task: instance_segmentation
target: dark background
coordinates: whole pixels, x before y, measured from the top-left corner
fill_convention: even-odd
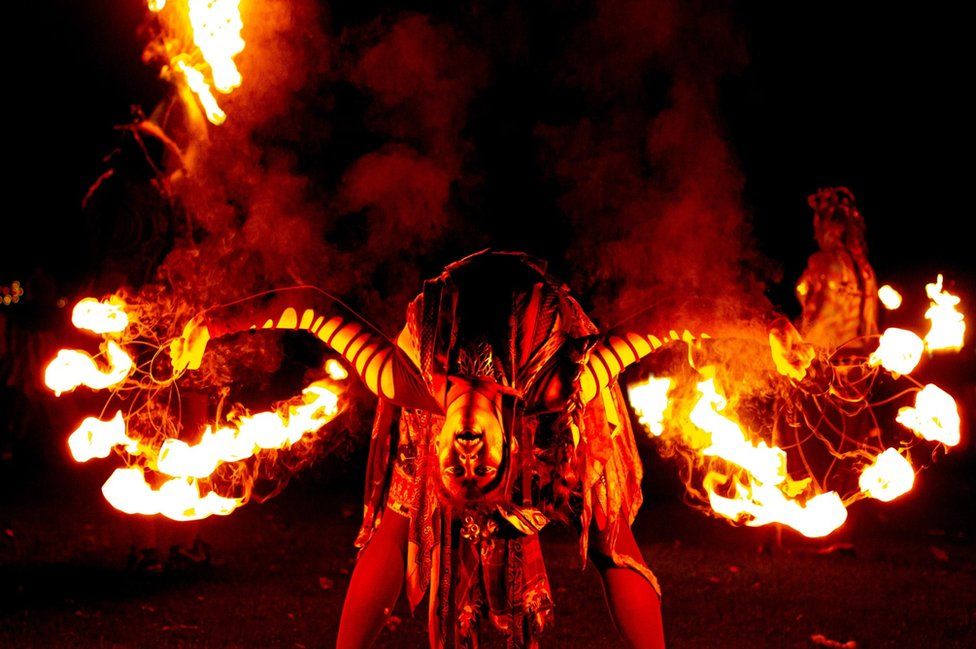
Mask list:
[[[943,271],[970,305],[975,303],[971,228],[971,50],[961,7],[902,7],[879,3],[735,3],[730,4],[736,29],[745,35],[749,61],[722,81],[720,99],[722,125],[746,181],[744,197],[759,250],[779,264],[781,283],[770,282],[767,293],[782,310],[795,314],[791,287],[814,248],[807,195],[818,187],[842,184],[852,188],[867,221],[870,256],[880,280],[916,287]],[[147,584],[125,578],[126,524],[103,503],[97,489],[108,468],[70,464],[62,445],[63,426],[34,415],[56,407],[51,398],[35,397],[0,418],[32,416],[37,422],[3,467],[0,643],[6,646],[329,646],[353,555],[351,543],[358,513],[363,443],[321,461],[268,505],[253,505],[204,529],[220,559],[211,573]],[[962,446],[921,476],[915,493],[890,507],[861,504],[850,513],[858,556],[755,555],[766,533],[713,522],[682,506],[675,472],[646,444],[648,509],[638,521],[638,537],[667,590],[665,621],[674,646],[808,646],[814,632],[866,646],[972,646],[976,621],[973,527],[969,506],[974,493],[972,444],[966,435]],[[38,2],[7,28],[25,38],[6,43],[5,213],[0,238],[0,284],[27,281],[27,301],[68,299],[91,282],[107,251],[93,244],[80,201],[104,166],[100,159],[119,143],[113,126],[129,121],[131,104],[152,106],[170,91],[141,60],[143,5],[133,0],[108,2]],[[467,136],[477,144],[485,181],[473,217],[495,245],[546,254],[559,271],[568,233],[540,234],[516,226],[532,214],[560,223],[552,188],[533,165],[532,127],[540,115],[551,116],[562,100],[537,83],[546,68],[533,66],[557,48],[562,9],[540,4],[519,14],[533,35],[531,55],[499,73],[478,102]],[[555,533],[549,553],[561,621],[552,647],[615,642],[593,575],[573,570],[572,540]],[[362,25],[380,14],[410,9],[450,22],[457,12],[445,3],[331,2],[332,26]],[[969,418],[974,402],[974,359],[972,342],[962,354],[929,370],[954,390]],[[419,646],[422,636],[422,614],[383,635],[384,646]],[[28,282],[39,270],[50,279],[54,290],[35,297]],[[352,128],[336,142],[338,150],[356,150],[361,134]],[[459,253],[449,250],[426,261],[431,273]]]

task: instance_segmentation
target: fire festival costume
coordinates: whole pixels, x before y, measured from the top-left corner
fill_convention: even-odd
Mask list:
[[[579,530],[581,557],[589,555],[602,576],[612,614],[625,637],[633,646],[661,646],[657,579],[645,565],[629,528],[641,504],[642,470],[624,399],[615,377],[625,368],[663,345],[657,337],[631,333],[602,336],[564,286],[546,274],[544,263],[523,254],[482,251],[449,266],[409,305],[406,325],[395,344],[335,299],[308,286],[272,292],[209,310],[190,323],[171,351],[176,371],[198,367],[208,339],[242,331],[274,328],[307,330],[345,358],[379,400],[371,438],[363,525],[356,544],[363,550],[352,579],[340,628],[340,645],[364,646],[376,635],[352,627],[374,626],[377,610],[386,616],[399,593],[400,584],[390,585],[389,561],[397,561],[403,523],[405,574],[411,608],[429,591],[431,646],[478,646],[479,629],[486,620],[507,635],[509,647],[537,646],[537,637],[551,618],[553,603],[537,534],[551,519],[573,523]],[[391,602],[377,607],[381,590]]]
[[[352,579],[340,629],[340,644],[363,646],[376,635],[361,628],[376,626],[378,610],[385,617],[400,591],[386,562],[397,560],[401,521],[408,521],[405,575],[411,607],[429,590],[431,646],[477,646],[481,623],[487,620],[507,635],[509,647],[537,646],[537,637],[551,618],[553,603],[537,533],[552,519],[574,523],[579,531],[581,556],[589,555],[602,576],[611,610],[624,636],[635,646],[661,646],[657,580],[645,564],[629,527],[641,504],[641,466],[622,393],[615,379],[624,368],[663,346],[657,337],[632,333],[602,337],[565,286],[546,274],[544,264],[523,254],[482,251],[447,267],[409,306],[406,326],[395,344],[334,298],[310,286],[274,291],[209,310],[190,322],[171,350],[175,371],[197,368],[210,338],[256,329],[306,329],[345,358],[379,400],[370,447],[364,522],[357,543],[363,550]],[[383,591],[391,603],[377,607]],[[377,543],[384,549],[370,557]]]
[[[382,401],[377,411],[371,443],[364,523],[356,545],[366,545],[387,509],[410,518],[407,576],[408,599],[413,608],[429,588],[431,613],[443,635],[454,618],[456,638],[468,641],[477,633],[477,623],[485,614],[496,627],[514,636],[517,647],[541,630],[551,617],[552,599],[537,533],[552,518],[574,521],[579,526],[581,554],[586,557],[589,526],[596,508],[600,510],[599,533],[610,536],[619,516],[629,526],[641,503],[640,483],[642,471],[622,394],[616,383],[587,405],[582,403],[578,389],[569,394],[564,409],[551,413],[539,408],[540,392],[553,372],[565,372],[575,381],[600,333],[565,288],[548,277],[542,264],[523,255],[487,254],[472,256],[448,267],[442,275],[425,283],[423,292],[410,304],[400,344],[418,365],[434,395],[454,376],[474,377],[504,386],[509,404],[506,425],[510,469],[498,477],[503,498],[487,507],[442,502],[433,442],[444,421],[439,414],[400,408]],[[657,589],[656,579],[643,563],[614,551],[612,561],[640,572]]]

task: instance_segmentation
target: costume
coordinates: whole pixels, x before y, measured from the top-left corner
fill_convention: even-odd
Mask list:
[[[858,338],[878,334],[877,315],[878,307],[877,284],[874,272],[867,259],[863,220],[850,191],[845,188],[822,189],[809,197],[808,201],[815,214],[814,226],[820,250],[810,257],[807,267],[797,284],[796,291],[803,310],[798,327],[805,340],[823,349],[832,349]]]
[[[441,275],[428,281],[407,310],[407,325],[398,342],[420,369],[431,393],[440,395],[453,377],[472,377],[500,385],[503,391],[506,465],[499,475],[491,498],[470,504],[445,497],[438,475],[434,440],[445,421],[440,413],[399,407],[380,399],[374,423],[367,474],[364,521],[356,545],[364,548],[388,509],[410,517],[407,587],[412,608],[429,589],[434,644],[477,645],[478,626],[485,618],[509,636],[509,646],[531,646],[551,617],[553,604],[537,533],[553,518],[573,523],[579,529],[581,556],[586,557],[591,521],[607,547],[613,548],[617,523],[630,525],[640,506],[642,471],[622,394],[615,382],[585,406],[579,396],[578,379],[599,332],[564,286],[547,275],[544,264],[524,254],[481,252],[448,266]],[[550,412],[540,407],[542,388],[555,373],[564,373],[573,384],[562,408]],[[612,551],[612,562],[636,570],[658,590],[656,580],[642,562]]]

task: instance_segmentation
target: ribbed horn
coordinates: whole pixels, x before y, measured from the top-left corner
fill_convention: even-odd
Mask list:
[[[586,403],[590,401],[605,388],[609,386],[626,367],[640,360],[670,342],[680,340],[687,342],[693,341],[697,338],[687,330],[680,334],[672,329],[663,339],[653,335],[647,335],[630,332],[619,335],[611,335],[593,347],[579,379],[582,401]]]
[[[315,336],[347,360],[367,387],[376,395],[402,407],[440,412],[443,408],[431,394],[420,371],[406,353],[365,320],[334,297],[313,287],[296,287],[271,291],[208,310],[187,324],[182,341],[173,351],[174,365],[177,369],[197,366],[207,340],[239,332],[275,329],[304,330]]]

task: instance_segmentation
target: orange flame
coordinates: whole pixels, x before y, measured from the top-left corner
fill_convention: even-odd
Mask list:
[[[201,496],[199,484],[195,479],[173,478],[163,483],[157,491],[146,482],[143,470],[139,466],[116,469],[102,487],[103,495],[112,506],[125,513],[132,514],[154,515],[159,514],[178,521],[199,520],[214,515],[228,515],[243,503],[242,499],[224,497],[209,491],[205,496]]]
[[[96,391],[114,386],[122,382],[127,378],[133,367],[133,361],[117,342],[110,340],[103,344],[101,348],[108,365],[103,370],[91,356],[81,350],[60,350],[55,358],[46,368],[44,380],[47,387],[54,391],[56,396],[84,385]]]
[[[914,484],[915,474],[910,461],[893,448],[888,448],[876,458],[874,462],[863,470],[859,479],[859,487],[866,496],[885,502],[889,502],[911,490]]]
[[[188,13],[194,40],[204,59],[210,67],[214,86],[220,92],[226,94],[240,86],[243,78],[232,59],[245,48],[245,43],[241,36],[243,25],[239,8],[240,0],[189,0]]]
[[[736,482],[735,498],[722,497],[715,492],[706,480],[710,504],[714,511],[732,520],[747,519],[746,524],[753,527],[776,523],[786,525],[808,537],[815,538],[826,536],[843,525],[847,518],[847,511],[839,495],[834,491],[818,494],[803,503],[787,496],[775,486],[756,483],[749,485]]]
[[[332,359],[324,368],[331,378],[309,384],[299,396],[280,404],[275,410],[235,416],[231,422],[217,428],[207,426],[199,442],[192,444],[170,437],[158,445],[131,437],[121,409],[108,421],[89,416],[69,435],[68,446],[77,462],[106,457],[118,446],[139,464],[115,471],[103,487],[103,493],[111,505],[126,513],[160,514],[176,520],[194,520],[214,515],[226,515],[245,502],[247,497],[231,498],[221,496],[212,490],[202,495],[199,481],[211,477],[221,464],[245,460],[269,450],[289,448],[330,421],[339,413],[339,397],[329,386],[349,376],[343,366]],[[122,300],[114,296],[102,301],[87,297],[76,305],[71,318],[76,327],[102,335],[104,361],[100,362],[80,350],[61,350],[45,371],[45,382],[58,396],[83,384],[95,390],[123,384],[135,370],[135,383],[139,385],[139,371],[124,348],[130,317]],[[154,490],[146,480],[145,470],[171,477]],[[157,385],[159,379],[149,377]]]
[[[833,491],[810,495],[804,501],[797,496],[806,491],[809,481],[792,481],[787,472],[785,451],[762,440],[755,441],[740,424],[723,414],[728,402],[715,385],[713,366],[700,371],[707,378],[697,384],[698,397],[688,416],[691,426],[679,424],[670,428],[681,438],[677,441],[702,462],[714,457],[736,467],[730,470],[717,471],[713,464],[702,482],[712,510],[719,515],[754,527],[778,522],[790,527],[809,537],[825,536],[846,522],[847,512],[840,495]],[[652,377],[646,381],[630,386],[628,390],[630,401],[644,426],[655,436],[661,436],[665,430],[664,415],[668,405],[668,392],[673,386],[672,379]],[[720,495],[719,488],[731,484],[730,496]]]
[[[743,468],[761,482],[769,484],[780,484],[786,479],[786,455],[781,449],[768,446],[765,441],[751,443],[738,423],[720,414],[727,405],[727,400],[716,390],[714,379],[710,378],[697,384],[697,389],[701,395],[689,417],[693,424],[712,435],[710,444],[701,451],[706,456],[713,455]]]
[[[85,462],[94,458],[106,458],[116,445],[124,446],[130,454],[137,454],[139,450],[137,441],[129,437],[126,432],[126,425],[120,409],[113,418],[106,422],[94,417],[87,417],[69,437],[68,442],[69,448],[75,460],[79,462]]]
[[[913,332],[906,330],[892,327],[885,330],[880,339],[878,348],[870,356],[868,362],[870,366],[875,367],[879,365],[890,372],[903,375],[911,374],[921,359],[925,346],[924,342]]]
[[[242,84],[242,75],[233,59],[244,50],[246,44],[241,35],[243,24],[240,9],[240,0],[188,0],[168,3],[164,0],[147,0],[149,10],[159,16],[164,28],[163,38],[168,52],[173,52],[169,59],[169,67],[179,71],[188,88],[195,94],[211,124],[219,125],[225,121],[226,115],[219,105],[213,91],[227,95]]]
[[[232,426],[224,426],[215,431],[208,426],[200,442],[192,445],[177,439],[167,439],[162,444],[156,464],[158,470],[170,476],[200,478],[208,477],[220,463],[238,461],[250,457],[262,449],[280,449],[293,445],[309,433],[317,431],[338,413],[338,397],[322,382],[316,382],[303,389],[302,403],[284,404],[275,412],[268,411],[244,416]]]
[[[342,364],[335,359],[328,359],[324,367],[325,371],[329,376],[332,379],[336,381],[341,381],[348,378],[348,372]]]
[[[879,299],[885,308],[889,310],[896,310],[901,306],[903,299],[900,293],[891,286],[886,284],[882,286],[878,289],[878,295]]]
[[[948,446],[954,446],[959,443],[961,422],[959,413],[954,398],[934,384],[928,384],[916,394],[915,407],[901,407],[896,417],[896,421],[913,431],[920,437],[927,440],[939,442]]]
[[[640,424],[644,426],[655,436],[660,436],[664,430],[664,415],[668,405],[668,394],[674,382],[668,378],[656,378],[652,376],[645,381],[635,384],[628,387],[629,400],[638,416]]]
[[[114,297],[99,301],[93,298],[84,298],[76,304],[72,312],[72,323],[76,328],[89,331],[97,334],[120,333],[125,330],[129,322],[128,316],[124,310],[125,304],[120,299]]]
[[[925,318],[931,321],[931,328],[925,339],[926,346],[931,351],[938,351],[942,350],[959,351],[964,344],[965,328],[965,319],[963,314],[956,309],[961,300],[958,296],[953,295],[943,290],[943,275],[939,274],[935,283],[926,284],[926,292],[932,304],[925,314]]]
[[[203,108],[208,120],[215,125],[221,125],[226,119],[226,113],[221,109],[204,76],[200,71],[188,65],[183,60],[177,60],[174,65],[182,73],[189,88],[197,97]]]

